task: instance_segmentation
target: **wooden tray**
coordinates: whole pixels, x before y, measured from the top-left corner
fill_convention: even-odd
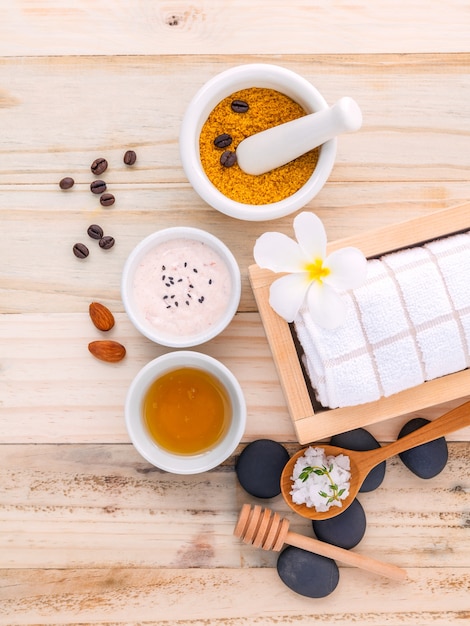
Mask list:
[[[249,269],[249,276],[254,294],[299,443],[304,444],[326,438],[336,434],[382,421],[400,415],[425,408],[470,394],[470,370],[465,370],[435,379],[385,398],[358,406],[330,409],[321,408],[314,410],[310,382],[303,372],[296,346],[289,324],[275,313],[268,303],[270,285],[279,275],[252,265]],[[328,244],[328,253],[345,246],[357,246],[369,259],[403,248],[419,245],[431,240],[470,229],[470,202],[456,207],[436,212],[421,218],[411,220]]]

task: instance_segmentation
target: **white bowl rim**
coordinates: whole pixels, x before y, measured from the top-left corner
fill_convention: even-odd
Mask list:
[[[219,465],[233,453],[240,442],[245,430],[247,409],[243,392],[238,381],[229,368],[215,358],[200,352],[181,350],[167,353],[155,358],[144,366],[135,376],[129,387],[125,402],[125,421],[128,434],[135,448],[149,463],[167,472],[179,474],[195,474],[205,472]],[[220,380],[228,392],[232,406],[232,420],[228,431],[224,438],[212,449],[197,455],[181,455],[173,454],[161,448],[152,440],[145,427],[142,412],[142,401],[148,387],[158,376],[180,367],[192,367],[207,371]]]
[[[149,339],[163,346],[177,348],[188,348],[207,342],[222,332],[232,320],[238,309],[241,296],[241,275],[239,266],[233,254],[225,243],[213,234],[200,228],[185,226],[176,226],[161,229],[152,233],[139,242],[129,254],[123,268],[121,279],[121,296],[126,313],[137,330]],[[140,259],[157,244],[172,239],[180,238],[191,239],[204,242],[213,248],[224,260],[229,270],[232,281],[232,288],[230,296],[230,301],[224,315],[208,329],[194,335],[175,337],[160,333],[144,321],[132,301],[132,281],[136,266]]]
[[[181,123],[179,143],[181,161],[187,178],[199,196],[212,207],[229,216],[248,221],[261,221],[279,218],[289,214],[305,206],[322,188],[329,177],[334,166],[337,148],[337,139],[333,138],[321,146],[317,165],[309,180],[296,192],[284,200],[265,205],[253,205],[237,202],[225,196],[212,184],[202,168],[199,152],[199,137],[203,124],[214,107],[223,99],[235,91],[253,86],[273,88],[285,93],[301,104],[308,113],[329,108],[326,100],[316,88],[305,78],[285,67],[266,63],[252,63],[232,67],[214,76],[201,87],[189,103]],[[195,116],[194,111],[200,112]]]

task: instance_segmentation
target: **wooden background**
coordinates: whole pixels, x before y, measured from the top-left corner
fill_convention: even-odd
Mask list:
[[[466,0],[367,1],[203,0],[164,2],[157,0],[0,0],[0,625],[91,624],[103,625],[174,624],[181,626],[267,624],[461,625],[470,621],[470,431],[463,430],[449,437],[450,460],[444,472],[428,482],[416,478],[395,458],[389,461],[385,481],[377,491],[359,496],[369,521],[365,537],[355,550],[408,568],[409,580],[399,584],[341,565],[338,589],[329,597],[315,601],[295,594],[280,582],[275,569],[276,555],[241,545],[231,534],[242,502],[256,502],[238,486],[233,468],[238,452],[249,442],[263,436],[285,443],[292,452],[298,447],[247,277],[254,241],[263,232],[274,229],[292,235],[292,216],[269,223],[240,222],[217,213],[198,198],[181,169],[178,144],[179,125],[190,99],[206,80],[224,69],[250,61],[276,63],[304,75],[331,103],[348,94],[359,102],[365,119],[360,132],[340,138],[336,166],[323,191],[307,206],[323,219],[330,241],[465,202],[470,196],[470,6]],[[131,378],[149,360],[166,351],[137,334],[126,318],[119,295],[120,274],[127,254],[140,239],[157,229],[178,224],[200,226],[222,238],[237,256],[243,275],[243,292],[239,312],[225,333],[199,349],[221,359],[237,375],[245,393],[249,412],[245,437],[237,453],[219,469],[194,477],[171,476],[148,465],[131,446],[124,427],[123,402]],[[95,299],[107,304],[117,317],[111,337],[125,344],[129,354],[121,364],[108,365],[94,360],[87,351],[88,342],[100,337],[88,318],[88,304]],[[110,161],[105,178],[117,204],[105,210],[89,190],[91,161],[100,156]],[[115,247],[105,253],[87,239],[86,227],[96,222],[117,239]],[[373,426],[370,430],[382,443],[393,439],[409,415]],[[311,534],[310,523],[293,515],[278,497],[267,504],[290,518],[293,531]],[[90,258],[80,263],[70,251],[76,240],[90,244]],[[137,166],[126,169],[121,158],[130,147],[138,152]],[[68,174],[77,180],[74,189],[62,193],[57,182]],[[419,413],[434,418],[460,401]]]

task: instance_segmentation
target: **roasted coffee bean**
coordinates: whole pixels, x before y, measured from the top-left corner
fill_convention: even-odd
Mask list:
[[[101,248],[106,250],[111,248],[114,246],[115,240],[113,237],[109,236],[104,236],[100,239],[99,244],[100,248]]]
[[[102,206],[110,206],[114,204],[115,202],[115,198],[113,194],[107,193],[103,193],[100,198],[100,202]]]
[[[131,150],[127,150],[124,155],[123,160],[126,165],[131,166],[135,164],[137,156],[136,155],[135,151]]]
[[[95,194],[101,194],[106,191],[107,187],[106,183],[102,180],[96,180],[92,182],[90,186],[90,190]]]
[[[104,233],[102,228],[99,225],[93,224],[88,227],[87,232],[88,234],[92,239],[99,240],[102,238]]]
[[[231,136],[227,133],[223,133],[214,139],[214,145],[218,148],[223,148],[227,147],[231,144],[233,140]]]
[[[89,255],[89,251],[87,247],[82,243],[75,243],[73,247],[73,252],[77,258],[83,259],[87,257]]]
[[[102,158],[98,158],[92,163],[91,168],[91,170],[93,174],[98,175],[102,174],[107,169],[108,165],[108,163],[106,159]]]
[[[64,177],[64,178],[60,180],[59,185],[61,189],[66,190],[71,188],[74,184],[74,179],[70,177]]]
[[[244,101],[240,100],[233,100],[231,104],[231,108],[234,112],[239,113],[244,113],[248,111],[249,107],[248,103]]]
[[[237,157],[235,152],[228,150],[223,152],[220,158],[220,163],[225,167],[232,167],[237,161]]]

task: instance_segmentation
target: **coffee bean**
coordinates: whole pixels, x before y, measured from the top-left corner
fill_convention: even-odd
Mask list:
[[[100,239],[99,244],[100,248],[104,249],[106,250],[111,248],[114,246],[115,240],[113,237],[109,236],[105,236]]]
[[[100,202],[102,206],[110,206],[114,204],[115,202],[115,198],[113,194],[107,193],[103,193],[100,198]]]
[[[91,166],[91,170],[93,174],[98,175],[102,174],[107,169],[108,165],[108,163],[106,159],[102,158],[99,158],[95,159]]]
[[[227,151],[223,152],[220,158],[220,163],[225,167],[232,167],[237,161],[237,157],[235,152],[227,150]]]
[[[95,194],[101,194],[106,191],[107,187],[105,182],[102,180],[96,180],[92,182],[90,186],[90,190]]]
[[[131,150],[127,150],[124,155],[123,160],[126,165],[131,166],[135,164],[137,156],[136,155],[135,151]]]
[[[66,177],[62,179],[61,179],[59,183],[60,188],[64,190],[70,189],[74,184],[74,179],[70,177]]]
[[[83,259],[87,257],[89,253],[88,247],[81,243],[75,243],[73,247],[73,252],[77,258]]]
[[[214,145],[218,148],[224,148],[229,146],[232,142],[232,138],[229,134],[225,133],[223,133],[214,139]]]
[[[244,113],[248,111],[249,107],[248,103],[244,101],[240,100],[233,100],[231,104],[231,108],[234,112],[239,113]]]
[[[99,225],[93,224],[88,227],[87,232],[88,234],[92,239],[99,240],[102,238],[104,233],[102,228]]]

